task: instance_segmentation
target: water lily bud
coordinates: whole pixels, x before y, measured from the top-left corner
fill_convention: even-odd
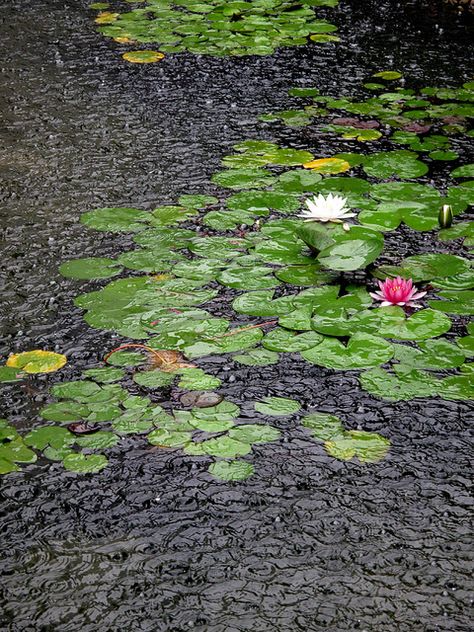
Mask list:
[[[343,223],[342,227],[344,231],[348,232],[349,230],[350,232],[350,225],[347,223]]]
[[[441,228],[449,228],[452,224],[453,216],[452,207],[449,205],[443,205],[439,213],[438,220],[439,224]]]

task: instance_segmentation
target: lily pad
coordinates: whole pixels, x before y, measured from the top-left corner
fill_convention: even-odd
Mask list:
[[[394,178],[407,179],[417,178],[424,175],[428,172],[428,166],[418,159],[418,154],[405,150],[397,150],[395,151],[382,152],[371,155],[364,160],[363,168],[367,175],[382,179]]]
[[[67,429],[60,426],[49,425],[51,426],[43,426],[32,430],[23,438],[26,445],[33,447],[39,450],[43,450],[49,446],[55,449],[60,449],[71,445],[76,441],[76,437]]]
[[[265,397],[260,401],[255,403],[255,410],[265,415],[274,416],[288,416],[300,411],[301,406],[298,402],[292,399],[279,397]]]
[[[60,369],[67,363],[67,359],[65,355],[43,350],[34,350],[10,355],[7,360],[6,365],[8,367],[19,369],[29,374],[44,373],[54,372]]]
[[[279,430],[270,426],[257,424],[246,424],[237,426],[229,430],[228,436],[233,439],[240,441],[244,443],[253,444],[264,443],[277,440],[281,434]]]
[[[356,333],[350,338],[346,347],[341,341],[334,338],[325,338],[316,346],[301,353],[302,357],[311,363],[333,369],[342,370],[350,370],[374,367],[388,362],[393,356],[394,350],[391,344],[379,337],[363,333]]]
[[[278,363],[279,355],[271,350],[263,349],[253,349],[244,354],[234,356],[233,359],[239,363],[248,366],[269,366]]]
[[[71,472],[81,473],[97,473],[106,467],[108,463],[107,459],[104,455],[98,454],[85,455],[80,453],[74,453],[66,456],[63,461],[64,468]]]
[[[76,438],[76,443],[84,448],[93,449],[100,449],[109,448],[114,446],[118,443],[119,439],[114,433],[104,431],[100,431],[89,435],[84,435]]]
[[[62,264],[59,269],[60,273],[65,277],[83,280],[102,279],[113,277],[120,273],[122,269],[115,260],[107,258],[85,258],[68,261]]]
[[[224,461],[219,461],[211,464],[208,469],[209,473],[216,478],[223,481],[241,481],[246,479],[253,475],[254,471],[254,467],[252,464],[242,461],[235,460],[230,462]]]
[[[133,208],[122,208],[106,207],[87,212],[82,215],[80,221],[87,226],[96,230],[110,232],[137,232],[146,228],[146,224],[149,220],[150,214],[145,211]]]
[[[376,433],[352,430],[353,431],[346,431],[343,438],[336,438],[325,442],[325,448],[328,453],[338,459],[346,461],[351,459],[357,457],[361,463],[375,463],[383,459],[386,455],[390,447],[390,441],[384,437]]]
[[[155,63],[162,60],[166,56],[162,53],[157,51],[147,50],[141,50],[137,51],[129,51],[122,54],[123,59],[131,63],[137,63],[142,64],[151,63]]]

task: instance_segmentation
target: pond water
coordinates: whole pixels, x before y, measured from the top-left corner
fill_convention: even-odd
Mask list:
[[[376,432],[392,442],[388,455],[377,463],[337,460],[311,439],[296,417],[267,417],[282,434],[278,441],[253,445],[251,461],[256,473],[246,481],[228,483],[209,476],[207,458],[149,445],[142,436],[134,436],[108,451],[109,466],[98,474],[79,475],[43,458],[1,479],[2,542],[1,630],[116,630],[185,631],[282,630],[458,631],[471,630],[469,449],[472,402],[431,397],[392,402],[377,398],[361,388],[356,371],[340,371],[310,363],[294,353],[281,355],[278,363],[262,367],[240,364],[224,354],[199,358],[199,367],[223,381],[219,392],[238,406],[244,423],[263,422],[253,404],[267,396],[297,399],[304,411],[338,414],[347,429]],[[473,35],[468,21],[416,2],[342,0],[337,7],[320,9],[320,15],[338,26],[339,43],[281,48],[271,56],[219,57],[170,53],[158,64],[127,64],[119,55],[128,49],[98,34],[88,2],[15,0],[0,3],[3,18],[1,104],[4,121],[0,157],[3,234],[1,340],[2,357],[32,349],[51,349],[68,356],[68,364],[60,372],[41,375],[24,384],[3,384],[0,414],[24,434],[41,422],[40,411],[51,398],[51,385],[81,378],[82,370],[100,366],[105,353],[131,339],[119,334],[90,327],[73,301],[77,295],[104,287],[108,281],[79,281],[61,276],[59,264],[79,257],[115,257],[135,246],[130,233],[97,232],[78,222],[82,212],[101,207],[130,207],[150,210],[190,193],[213,195],[220,189],[210,181],[236,143],[257,138],[321,156],[355,150],[351,140],[330,141],[313,126],[297,128],[258,121],[260,115],[295,106],[288,89],[313,86],[332,97],[362,95],[361,85],[379,70],[402,70],[408,87],[457,87],[474,79],[474,63],[468,47]],[[387,239],[386,263],[397,263],[405,256],[435,251],[466,256],[458,242],[437,242],[432,235],[402,229]],[[212,301],[213,316],[230,316],[231,289]],[[183,391],[175,388],[150,394],[165,407],[178,404]],[[452,144],[466,164],[474,139],[462,138]],[[452,167],[444,163],[436,173],[436,187],[443,188]],[[466,316],[455,319],[453,333],[465,335]],[[128,380],[132,393],[150,395]]]

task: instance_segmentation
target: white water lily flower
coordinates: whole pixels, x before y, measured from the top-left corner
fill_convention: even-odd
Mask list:
[[[297,217],[302,217],[307,223],[309,221],[330,222],[340,223],[344,220],[350,217],[354,217],[356,213],[349,213],[350,209],[346,207],[347,198],[329,193],[326,197],[321,194],[305,201],[309,210],[302,213]]]

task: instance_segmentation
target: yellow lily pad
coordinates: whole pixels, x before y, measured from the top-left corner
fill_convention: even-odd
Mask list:
[[[131,38],[127,37],[116,37],[112,39],[117,43],[125,44],[126,43],[131,43],[133,40]]]
[[[65,355],[42,350],[34,350],[10,355],[6,362],[6,366],[21,369],[25,372],[30,374],[41,373],[47,373],[57,371],[67,363],[67,359]]]
[[[157,51],[145,50],[139,51],[131,51],[127,52],[122,55],[123,59],[132,63],[154,63],[161,60],[166,56],[162,53]]]
[[[121,14],[105,11],[107,12],[102,12],[98,14],[97,18],[95,18],[95,23],[100,24],[110,24],[116,21],[118,17]]]
[[[330,174],[334,174],[341,173],[347,171],[351,168],[350,164],[346,161],[341,159],[335,158],[325,158],[321,159],[317,159],[303,164],[303,168],[310,169],[319,173]]]

